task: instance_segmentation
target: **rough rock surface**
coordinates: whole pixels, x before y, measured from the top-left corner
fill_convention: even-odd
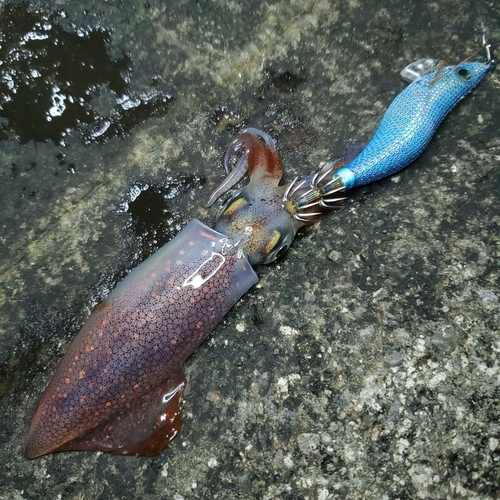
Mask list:
[[[116,60],[126,54],[130,60],[129,84],[136,93],[159,89],[173,97],[169,110],[104,143],[83,144],[79,131],[69,130],[63,144],[44,142],[21,144],[10,135],[0,142],[0,392],[2,410],[0,418],[0,499],[17,499],[318,499],[497,498],[500,494],[500,288],[499,284],[500,74],[494,71],[448,117],[421,158],[401,174],[355,192],[346,209],[302,233],[281,262],[260,271],[261,280],[228,315],[211,337],[187,363],[188,380],[181,433],[157,459],[128,458],[92,453],[65,453],[28,461],[22,455],[30,414],[60,356],[93,307],[124,274],[194,216],[210,224],[216,213],[203,205],[222,175],[221,159],[225,146],[244,124],[262,128],[276,138],[288,180],[318,168],[321,162],[343,155],[347,143],[367,141],[393,97],[405,87],[397,72],[409,62],[424,57],[444,57],[456,41],[451,59],[457,62],[480,48],[479,24],[484,20],[494,47],[500,43],[500,5],[496,2],[469,3],[462,0],[386,2],[291,0],[87,2],[85,10],[78,1],[33,2],[39,12],[52,12],[67,31],[99,26],[109,31],[108,52]],[[100,89],[94,106],[104,109],[114,98],[112,90]],[[138,195],[144,197],[142,206],[131,209]]]

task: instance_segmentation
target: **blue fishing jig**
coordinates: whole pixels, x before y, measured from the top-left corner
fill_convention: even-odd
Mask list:
[[[373,137],[366,147],[349,165],[338,170],[335,175],[341,178],[346,190],[370,183],[400,171],[414,161],[424,150],[430,141],[439,125],[459,101],[472,91],[492,67],[492,63],[486,64],[474,62],[461,64],[456,67],[449,66],[444,68],[439,75],[435,72],[416,80],[397,96],[389,107]]]
[[[474,62],[464,62],[454,66],[442,67],[415,80],[395,98],[387,110],[373,137],[362,151],[349,163],[344,160],[343,165],[338,164],[339,160],[327,164],[316,173],[293,183],[287,191],[284,200],[286,208],[298,220],[316,220],[322,213],[322,208],[333,208],[333,204],[342,198],[331,197],[334,193],[347,190],[376,181],[400,171],[414,161],[424,150],[432,138],[439,125],[459,101],[472,91],[494,65],[494,61],[489,58],[488,63]],[[313,207],[319,208],[320,212],[309,210]]]

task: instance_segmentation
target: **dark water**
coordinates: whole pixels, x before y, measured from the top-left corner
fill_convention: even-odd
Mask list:
[[[130,59],[125,55],[115,61],[110,58],[106,47],[111,34],[102,28],[71,28],[60,26],[65,17],[63,10],[53,15],[21,4],[7,4],[3,12],[0,27],[2,37],[0,54],[1,68],[0,101],[3,139],[17,139],[20,143],[52,141],[60,144],[66,135],[74,129],[82,130],[85,142],[103,142],[114,137],[128,135],[134,126],[155,115],[161,115],[167,112],[171,96],[153,89],[144,93],[132,93],[130,89]]]
[[[160,185],[140,182],[132,186],[126,199],[120,208],[130,216],[127,226],[134,238],[141,242],[140,261],[151,254],[172,239],[182,228],[183,219],[171,202],[175,198],[184,194],[191,190],[204,187],[205,181],[192,175],[186,175],[175,179],[170,178]]]
[[[187,0],[171,2],[29,2],[2,3],[0,7],[0,335],[1,458],[0,498],[296,498],[496,498],[499,480],[498,376],[499,289],[498,254],[500,216],[498,208],[500,137],[498,71],[492,73],[451,113],[422,157],[398,176],[357,191],[344,212],[303,233],[280,264],[261,270],[260,286],[250,292],[190,361],[182,433],[158,459],[149,460],[77,453],[51,456],[28,463],[22,456],[30,413],[55,364],[94,306],[135,266],[171,238],[194,216],[211,225],[216,211],[203,206],[223,174],[222,159],[225,146],[245,125],[263,128],[276,138],[287,181],[317,168],[320,163],[344,154],[348,142],[363,143],[370,137],[388,104],[405,87],[397,73],[409,62],[427,56],[460,61],[481,48],[481,21],[497,55],[500,42],[500,9],[496,2],[439,1],[429,5],[418,2],[220,2]]]

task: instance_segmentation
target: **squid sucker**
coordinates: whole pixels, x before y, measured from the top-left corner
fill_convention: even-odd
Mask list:
[[[82,450],[128,455],[157,456],[180,431],[182,401],[186,382],[183,365],[233,306],[259,279],[252,267],[271,263],[288,250],[298,230],[331,214],[344,200],[335,193],[388,176],[404,168],[421,154],[440,123],[456,104],[478,84],[494,63],[461,63],[441,69],[415,81],[393,101],[371,141],[361,153],[351,161],[342,158],[299,180],[280,186],[282,167],[272,139],[265,132],[250,128],[245,130],[229,145],[225,160],[226,169],[234,155],[237,164],[210,199],[210,205],[248,173],[249,183],[234,193],[218,212],[215,230],[194,219],[174,238],[131,272],[92,313],[68,348],[36,406],[26,442],[25,455],[31,459],[54,452]]]

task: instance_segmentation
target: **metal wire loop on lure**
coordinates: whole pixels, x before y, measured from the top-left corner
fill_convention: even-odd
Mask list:
[[[486,38],[486,27],[483,21],[481,21],[482,39],[482,45],[485,50],[487,59],[486,63],[493,63],[494,65],[495,61],[492,58],[490,48],[491,50],[491,44],[488,44]]]
[[[470,60],[478,54],[484,49],[486,54],[486,65],[495,65],[495,60],[492,59],[491,52],[491,44],[488,44],[486,40],[486,29],[483,22],[481,20],[482,36],[482,45],[481,49],[470,55],[457,64],[451,68],[446,72],[442,72],[445,68],[447,61],[451,55],[454,49],[454,46],[449,52],[444,61],[442,61],[433,79],[428,82],[428,86],[432,86],[436,84],[444,78],[451,74],[457,68],[461,65]]]
[[[339,207],[338,204],[347,199],[343,197],[332,196],[336,193],[343,190],[344,186],[340,178],[336,176],[331,177],[344,163],[344,159],[338,159],[327,163],[320,169],[299,180],[296,178],[290,185],[285,192],[283,198],[284,206],[291,214],[296,221],[307,223],[313,223],[325,216],[325,212]]]

